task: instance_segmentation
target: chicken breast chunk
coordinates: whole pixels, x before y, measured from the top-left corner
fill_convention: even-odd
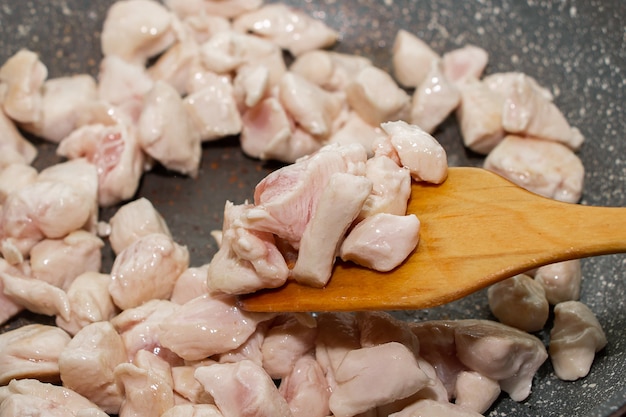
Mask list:
[[[578,300],[580,296],[582,276],[581,263],[579,258],[573,260],[560,262],[543,266],[537,269],[533,278],[541,284],[545,291],[548,302],[554,305],[566,301],[574,301]]]
[[[37,54],[26,49],[21,49],[6,61],[0,68],[0,82],[6,83],[6,90],[2,101],[2,105],[5,113],[12,119],[18,122],[28,123],[33,122],[37,122],[41,119],[42,105],[42,87],[48,74],[47,68],[39,59]]]

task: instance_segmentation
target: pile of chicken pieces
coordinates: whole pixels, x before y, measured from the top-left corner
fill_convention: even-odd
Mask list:
[[[410,416],[417,415],[476,416],[487,411],[503,391],[518,402],[530,395],[533,375],[549,356],[544,344],[531,333],[544,327],[551,304],[556,304],[550,352],[556,374],[563,379],[583,378],[606,339],[593,313],[578,300],[581,275],[579,261],[550,265],[490,288],[489,303],[499,321],[469,320],[408,323],[381,312],[301,314],[248,313],[237,308],[236,295],[281,285],[289,278],[318,287],[328,282],[336,257],[382,271],[393,270],[419,243],[419,219],[405,213],[412,181],[445,182],[447,167],[446,152],[431,135],[450,114],[457,117],[466,147],[487,156],[484,166],[541,195],[576,203],[582,192],[584,167],[575,153],[584,139],[554,105],[552,95],[529,76],[513,72],[482,76],[489,60],[485,50],[471,45],[440,55],[408,31],[399,30],[393,49],[394,76],[374,66],[367,58],[329,51],[339,33],[293,7],[253,0],[121,0],[110,7],[101,33],[103,60],[97,79],[85,74],[50,79],[36,52],[21,49],[0,68],[0,322],[5,323],[24,310],[55,317],[56,325],[31,324],[0,334],[0,417],[25,415],[34,409],[42,416],[282,416]],[[142,174],[157,164],[191,177],[198,175],[203,142],[239,134],[242,150],[251,157],[288,162],[257,185],[253,203],[226,203],[218,253],[204,266],[190,266],[188,248],[173,240],[165,220],[147,199],[134,199]],[[38,151],[22,134],[26,132],[58,144],[57,153],[67,160],[38,172],[31,165]],[[101,257],[106,241],[116,256],[111,271],[101,272]],[[98,221],[99,207],[120,205],[108,223]],[[509,314],[512,305],[517,305],[529,314]]]

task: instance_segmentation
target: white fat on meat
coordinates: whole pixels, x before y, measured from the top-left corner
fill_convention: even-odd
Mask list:
[[[402,263],[418,245],[419,238],[420,222],[416,215],[398,215],[383,213],[379,213],[366,217],[354,226],[341,245],[339,255],[343,261],[350,261],[374,270],[386,272],[390,271]]]
[[[37,170],[32,166],[21,163],[12,163],[0,168],[0,205],[3,204],[7,196],[13,192],[35,182],[38,174]]]
[[[64,331],[58,327],[40,324],[30,324],[0,334],[0,384],[4,385],[13,379],[34,378],[44,381],[56,381],[59,377],[59,371],[58,360],[59,356],[70,340],[70,336]]]
[[[290,71],[305,78],[324,89],[328,91],[340,91],[344,89],[352,79],[353,75],[357,73],[362,69],[368,66],[372,66],[372,62],[367,58],[354,55],[325,50],[312,50],[297,56],[289,68]]]
[[[214,404],[214,401],[211,395],[205,391],[202,385],[194,376],[197,366],[185,365],[183,366],[175,366],[171,368],[173,387],[175,393],[195,404]]]
[[[354,75],[351,81],[345,88],[348,103],[353,110],[364,120],[371,125],[377,126],[390,120],[404,120],[408,119],[410,112],[410,96],[403,90],[399,87],[390,75],[381,69],[371,66],[367,66]]]
[[[331,176],[336,173],[345,173],[357,175],[363,175],[367,158],[366,152],[361,145],[342,146],[334,144],[323,147],[314,154],[301,158],[294,164],[283,167],[271,173],[258,183],[255,188],[254,199],[255,208],[249,210],[245,218],[245,222],[249,228],[272,233],[287,241],[290,245],[297,249],[304,230],[316,209],[318,200],[326,187]]]
[[[174,394],[172,386],[171,377],[169,379],[165,378],[158,368],[154,369],[149,366],[145,368],[133,363],[122,363],[117,366],[114,371],[114,375],[116,383],[121,386],[124,394],[124,399],[121,404],[119,416],[160,416],[165,412],[174,406]],[[149,355],[153,354],[145,352]]]
[[[4,112],[0,110],[0,168],[3,170],[11,164],[24,164],[28,165],[33,162],[36,157],[38,152],[34,145],[24,138],[12,120]]]
[[[463,142],[471,150],[480,154],[487,154],[506,136],[502,123],[502,116],[504,105],[504,97],[490,89],[485,83],[473,78],[464,82],[458,86],[461,94],[461,99],[456,111],[456,116],[459,123]]]
[[[455,404],[482,414],[486,412],[500,395],[501,391],[498,382],[484,376],[477,372],[469,371],[461,371],[457,377],[455,387]]]
[[[327,417],[330,413],[328,402],[330,395],[330,390],[321,367],[312,355],[304,355],[295,362],[293,369],[281,382],[279,387],[279,391],[286,400],[293,415],[301,417]]]
[[[409,169],[400,166],[392,159],[384,155],[379,155],[368,159],[365,168],[365,176],[372,182],[373,186],[372,191],[365,202],[358,219],[366,218],[380,213],[384,213],[401,216],[406,214],[408,202],[411,192],[411,178]]]
[[[207,279],[208,263],[199,267],[190,267],[182,273],[176,281],[170,300],[175,303],[182,304],[194,298],[208,293]]]
[[[86,271],[99,271],[101,266],[101,249],[104,245],[103,241],[95,235],[83,230],[71,232],[62,239],[46,239],[36,244],[30,251],[30,264],[33,277],[65,290],[69,287],[75,278]]]
[[[326,48],[331,46],[337,41],[339,34],[320,20],[313,18],[300,10],[284,4],[267,4],[256,10],[238,16],[233,22],[233,30],[250,33],[271,41],[296,56],[308,51]]]
[[[364,176],[358,176],[346,173],[336,173],[331,175],[326,186],[320,195],[313,213],[303,232],[300,242],[298,257],[294,266],[291,271],[291,275],[297,282],[316,287],[324,287],[330,279],[334,263],[339,249],[347,231],[359,214],[365,201],[372,191],[372,182]]]
[[[223,415],[215,405],[209,404],[178,404],[168,410],[159,417],[223,417]]]
[[[338,118],[339,114],[346,105],[345,96],[339,93],[328,92],[305,78],[288,71],[281,79],[278,85],[278,97],[287,112],[293,119],[296,124],[316,138],[325,139],[332,133],[334,121]]]
[[[0,415],[4,417],[15,416],[32,416],[30,415],[57,417],[106,417],[107,414],[86,398],[68,388],[43,382],[33,379],[21,379],[12,381],[7,385],[9,396],[6,400],[7,404],[2,403]]]
[[[165,300],[150,300],[140,306],[126,310],[111,319],[111,322],[122,337],[128,356],[129,361],[133,359],[138,351],[143,350],[158,354],[167,359],[177,360],[175,355],[161,345],[159,336],[160,332],[160,324],[180,307],[178,304]]]
[[[114,376],[114,370],[116,366],[127,361],[125,348],[122,339],[113,326],[107,320],[90,324],[79,331],[66,346],[59,356],[59,362],[60,378],[64,386],[82,395],[100,407],[105,413],[117,414],[124,398],[121,387],[117,385]]]
[[[417,416],[440,417],[480,417],[482,414],[453,403],[441,402],[430,399],[422,399],[400,411],[389,415],[389,417],[413,417]]]
[[[61,141],[57,149],[57,154],[71,159],[85,158],[96,167],[98,178],[98,205],[103,206],[110,206],[130,198],[135,194],[144,170],[145,156],[139,145],[135,129],[120,123],[112,126],[106,126],[101,124],[87,125],[79,128]]]
[[[167,7],[176,13],[179,17],[186,17],[200,14],[215,15],[227,18],[232,18],[249,11],[254,10],[262,5],[262,0],[165,0],[164,2]]]
[[[191,120],[191,135],[190,139],[195,139],[194,135],[198,135],[201,141],[209,141],[221,138],[226,136],[240,134],[242,127],[242,121],[234,95],[232,83],[226,81],[221,77],[213,75],[210,80],[206,78],[207,83],[205,87],[191,94],[184,98],[183,102],[187,112]],[[194,143],[194,152],[201,152]]]
[[[70,317],[70,304],[66,293],[61,289],[46,282],[33,278],[16,276],[2,272],[0,276],[2,283],[4,294],[14,302],[35,313],[52,316],[58,315],[68,321]]]
[[[9,117],[17,122],[27,123],[39,121],[41,117],[43,96],[42,95],[42,88],[47,77],[48,71],[45,65],[39,60],[39,56],[35,53],[26,49],[21,49],[8,59],[0,68],[0,82],[6,85],[2,100],[2,104],[4,111]]]
[[[238,308],[234,297],[223,295],[216,296],[204,295],[187,302],[178,308],[160,323],[158,336],[162,346],[167,348],[185,360],[200,360],[219,353],[223,353],[236,348],[243,344],[254,332],[259,323],[272,318],[272,314],[248,313]]]
[[[442,57],[443,74],[450,83],[461,83],[469,79],[480,79],[488,63],[488,55],[487,51],[474,45],[466,45],[462,47],[445,53]]]
[[[565,301],[556,305],[554,309],[555,318],[550,334],[549,351],[552,364],[557,377],[563,380],[570,381],[585,377],[588,373],[594,360],[595,354],[606,346],[607,342],[606,336],[599,321],[589,307],[578,301]]]
[[[432,66],[423,81],[414,92],[412,97],[410,119],[411,123],[419,126],[428,133],[432,133],[456,108],[459,105],[461,96],[457,88],[444,74],[444,70],[440,59],[432,62]]]
[[[191,176],[196,178],[198,171],[202,152],[199,132],[194,125],[187,107],[177,91],[170,85],[162,81],[157,81],[150,92],[144,98],[143,109],[138,121],[138,141],[142,149],[150,156],[163,165],[167,169]]]
[[[525,274],[520,274],[499,282],[490,286],[487,292],[489,307],[494,316],[501,322],[510,326],[529,332],[536,332],[542,329],[548,320],[549,312],[549,305],[544,289],[540,283],[529,276]]]
[[[381,126],[388,136],[387,139],[390,143],[398,157],[401,165],[408,168],[413,179],[438,184],[444,181],[447,177],[447,170],[448,168],[446,151],[437,140],[418,126],[409,124],[403,121],[385,122]]]
[[[398,82],[405,87],[417,87],[425,80],[429,71],[432,66],[432,62],[440,59],[439,55],[425,42],[413,34],[401,28],[397,33],[393,44],[392,55],[393,73]]]
[[[329,408],[336,417],[350,417],[378,406],[390,403],[396,400],[407,397],[424,388],[430,384],[430,379],[419,366],[415,357],[411,351],[399,342],[390,342],[384,344],[352,350],[347,353],[335,373],[335,379],[337,386],[333,389],[329,401]]]
[[[70,310],[70,315],[68,321],[60,316],[56,316],[56,325],[73,335],[87,325],[92,323],[109,320],[116,314],[117,310],[109,294],[108,288],[110,281],[110,275],[97,272],[85,272],[75,278],[69,287],[66,292]]]
[[[195,377],[213,397],[218,408],[225,417],[253,416],[262,417],[291,417],[292,414],[286,401],[279,392],[273,381],[261,367],[248,360],[243,360],[237,363],[227,364],[217,364],[198,367],[195,372]]]
[[[289,269],[286,262],[276,244],[275,237],[269,232],[259,231],[248,228],[245,223],[244,219],[246,215],[254,206],[248,204],[238,205],[227,202],[224,211],[224,219],[221,244],[219,249],[209,264],[207,272],[207,285],[209,289],[231,294],[249,293],[264,288],[273,288],[281,286],[288,279]]]
[[[581,290],[582,272],[580,259],[559,262],[547,265],[537,268],[534,275],[534,279],[541,284],[545,291],[548,302],[553,305],[566,301],[575,301],[579,299]]]
[[[173,241],[171,237],[160,233],[153,233],[140,238],[120,252],[115,259],[111,271],[111,279],[109,291],[116,305],[122,309],[132,308],[152,299],[166,299],[170,297],[176,281],[180,275],[189,267],[189,253],[186,247],[180,245]]]
[[[144,65],[148,59],[161,53],[173,44],[176,38],[173,26],[174,17],[169,10],[159,3],[149,0],[122,0],[114,3],[108,10],[103,24],[101,38],[101,46],[104,56],[116,55],[129,62],[138,65]]]
[[[518,185],[530,191],[543,196],[564,202],[575,203],[579,201],[582,193],[584,178],[584,167],[581,160],[571,149],[557,142],[508,135],[499,145],[490,152],[483,164],[485,168],[503,176]]]
[[[277,317],[266,332],[261,348],[263,369],[274,379],[281,379],[292,373],[295,365],[307,352],[311,352],[314,348],[317,329],[302,321],[294,314],[286,314]]]
[[[40,119],[36,122],[21,125],[23,129],[52,142],[58,143],[80,125],[82,118],[81,113],[87,105],[96,101],[98,97],[96,83],[91,75],[81,74],[72,76],[50,79],[45,82],[42,88],[42,109]]]
[[[114,253],[117,254],[140,238],[153,233],[160,233],[168,236],[172,236],[164,219],[151,202],[147,199],[143,197],[122,205],[111,218],[109,221],[110,226],[109,241]]]
[[[384,135],[380,127],[373,126],[367,123],[355,112],[348,110],[344,117],[343,121],[331,135],[326,143],[331,144],[336,143],[342,146],[346,146],[354,144],[359,144],[366,149],[368,157],[373,157],[373,144]]]

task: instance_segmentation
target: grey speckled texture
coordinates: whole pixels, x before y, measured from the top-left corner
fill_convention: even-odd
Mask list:
[[[340,31],[342,40],[335,49],[369,56],[379,66],[390,70],[390,49],[397,29],[404,28],[426,40],[440,53],[471,42],[490,52],[489,72],[519,70],[535,77],[555,94],[557,103],[572,124],[580,128],[587,139],[580,153],[586,169],[586,184],[582,204],[626,206],[626,112],[625,106],[626,60],[626,3],[622,1],[491,1],[420,0],[346,1],[293,2]],[[589,376],[577,382],[562,382],[556,379],[548,362],[539,370],[530,398],[518,404],[502,396],[489,416],[609,416],[626,402],[626,257],[614,255],[585,260],[582,300],[590,306],[607,332],[609,344],[597,357]],[[224,199],[240,202],[251,196],[253,186],[274,167],[242,156],[235,138],[205,146],[202,170],[198,182],[157,171],[145,176],[140,193],[154,201],[167,220],[177,239],[189,245],[194,264],[198,265],[209,260],[216,249],[207,232],[220,226]],[[110,1],[68,0],[1,0],[0,5],[0,61],[4,60],[22,46],[40,52],[52,76],[87,71],[94,74],[99,58],[98,31]],[[394,313],[408,320],[489,317],[485,293],[478,293],[461,301],[442,307],[423,311]],[[463,149],[455,123],[449,119],[436,135],[449,152],[451,165],[479,165],[482,159]],[[36,163],[41,166],[55,161],[51,145],[40,144],[42,155]],[[33,319],[28,315],[15,323]],[[538,334],[547,342],[547,332]],[[109,217],[112,211],[104,211],[103,218]]]

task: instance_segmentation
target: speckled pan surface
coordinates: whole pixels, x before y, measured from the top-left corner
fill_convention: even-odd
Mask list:
[[[626,2],[610,0],[585,1],[493,0],[467,1],[448,0],[384,1],[292,1],[340,32],[341,39],[335,50],[368,56],[379,66],[389,70],[391,45],[398,29],[403,28],[421,37],[440,53],[470,43],[483,47],[491,54],[488,72],[519,70],[535,77],[556,95],[555,101],[571,123],[579,128],[587,139],[580,152],[586,171],[586,184],[582,204],[626,207]],[[609,344],[597,357],[589,376],[577,382],[561,382],[554,375],[548,361],[539,371],[530,397],[522,403],[516,403],[503,396],[488,415],[495,416],[611,416],[626,402],[626,257],[619,255],[585,260],[582,299],[595,313],[607,333]],[[204,145],[201,175],[196,181],[157,170],[144,176],[139,194],[149,198],[165,217],[176,239],[189,246],[194,266],[208,262],[216,248],[209,235],[210,230],[221,228],[221,215],[226,199],[239,203],[251,197],[254,185],[277,165],[258,162],[242,155],[236,137]],[[0,58],[2,62],[21,47],[39,52],[52,77],[83,72],[95,73],[100,57],[98,33],[110,0],[0,0]],[[490,318],[484,293],[478,293],[451,305],[423,311],[393,313],[408,320],[444,318]],[[447,120],[436,136],[448,151],[450,165],[481,165],[482,159],[463,149],[455,121]],[[39,168],[57,161],[53,145],[39,144],[41,154],[36,163]],[[40,317],[22,316],[10,325],[17,325]],[[113,210],[102,212],[102,219],[108,218]],[[105,268],[110,265],[111,257],[108,253]],[[538,334],[547,342],[546,332]]]

